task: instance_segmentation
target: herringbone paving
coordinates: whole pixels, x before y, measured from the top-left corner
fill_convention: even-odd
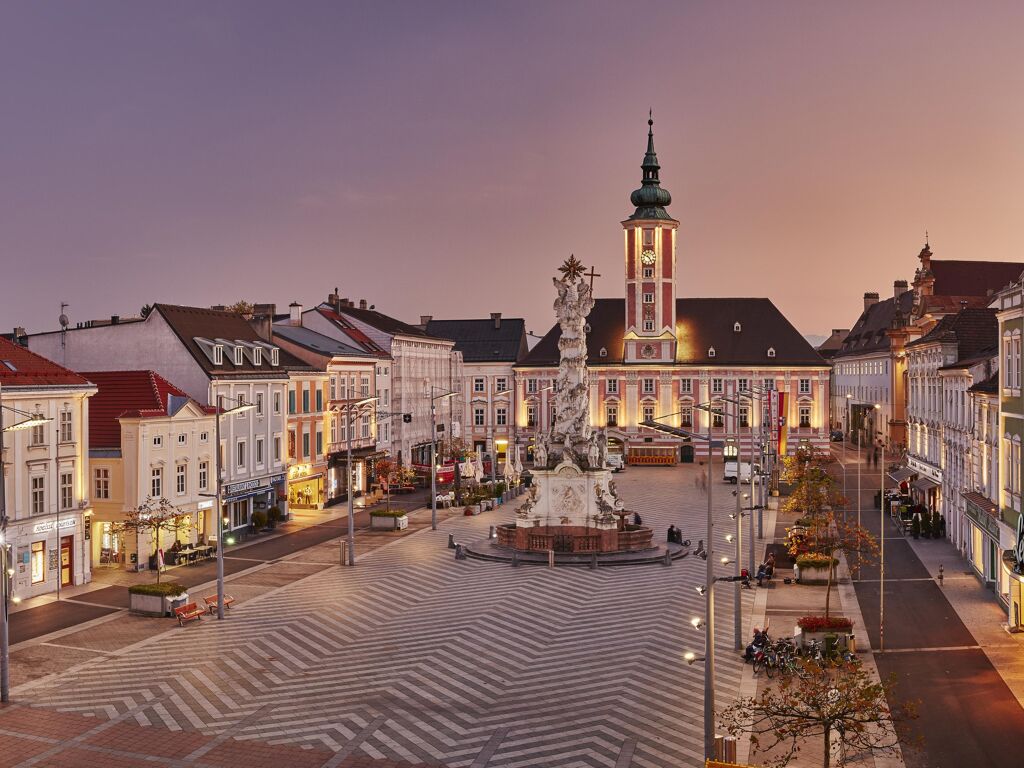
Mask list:
[[[703,667],[681,663],[683,652],[703,649],[703,635],[691,627],[689,617],[703,614],[703,600],[694,587],[704,581],[704,562],[692,556],[668,566],[550,569],[454,559],[446,545],[448,532],[463,540],[486,537],[487,526],[513,517],[511,504],[479,517],[453,519],[363,556],[354,569],[331,567],[234,608],[226,622],[208,621],[166,633],[16,690],[19,701],[92,718],[124,720],[114,727],[152,727],[153,732],[221,738],[225,749],[251,742],[254,756],[274,747],[298,748],[312,758],[375,759],[452,766],[618,766],[625,746],[633,749],[631,765],[646,768],[701,764]],[[616,479],[622,496],[661,536],[673,522],[693,541],[704,537],[706,498],[693,487],[693,467],[630,469]],[[741,664],[732,649],[732,584],[717,590],[717,694],[723,701],[736,696]],[[733,553],[722,537],[735,527],[727,516],[735,503],[726,486],[715,483],[717,556]],[[194,758],[197,764],[216,764],[219,745]],[[187,754],[168,758],[188,762]]]

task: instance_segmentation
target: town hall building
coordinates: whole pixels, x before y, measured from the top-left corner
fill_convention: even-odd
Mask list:
[[[744,458],[764,442],[789,453],[802,443],[828,449],[829,366],[768,298],[698,298],[679,296],[678,221],[667,212],[672,197],[659,181],[660,165],[653,145],[653,121],[649,121],[647,151],[642,162],[642,185],[629,197],[636,210],[622,223],[625,260],[625,298],[597,298],[587,324],[591,424],[608,429],[609,449],[633,464],[671,464],[707,454],[706,440],[683,441],[639,425],[649,419],[705,435],[710,429],[719,452],[734,453],[737,447]],[[554,417],[554,384],[558,370],[560,329],[556,324],[515,367],[519,440],[530,457],[535,436],[549,429]]]

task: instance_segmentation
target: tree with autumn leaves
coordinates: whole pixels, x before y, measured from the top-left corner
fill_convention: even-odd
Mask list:
[[[834,750],[838,757],[836,766],[867,756],[899,755],[901,746],[913,745],[909,730],[909,722],[916,718],[916,702],[889,703],[894,700],[895,677],[891,676],[884,681],[877,681],[861,665],[842,662],[817,663],[809,659],[802,659],[799,673],[782,676],[777,684],[762,690],[759,696],[741,698],[718,714],[720,726],[732,736],[748,735],[760,763],[768,768],[780,768],[789,764],[809,741],[818,740],[823,748],[822,767],[831,768]]]
[[[151,538],[153,549],[152,554],[156,554],[160,547],[160,541],[164,533],[174,534],[175,538],[178,532],[192,527],[192,517],[184,513],[165,498],[148,497],[142,504],[126,513],[124,519],[112,525],[113,531],[119,535],[129,532],[136,534],[147,533]],[[157,583],[160,583],[161,569],[159,565],[156,569]]]

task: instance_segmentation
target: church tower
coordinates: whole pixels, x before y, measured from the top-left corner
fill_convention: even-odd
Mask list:
[[[664,210],[671,202],[671,194],[660,186],[659,173],[660,168],[653,143],[653,118],[648,120],[649,128],[647,150],[641,167],[643,172],[641,187],[631,193],[630,201],[636,208],[634,213],[623,222],[626,271],[624,357],[626,363],[672,363],[676,353],[676,240],[679,223]]]

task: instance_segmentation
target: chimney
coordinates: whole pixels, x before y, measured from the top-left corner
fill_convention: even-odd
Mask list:
[[[273,327],[274,317],[276,313],[276,305],[273,303],[265,303],[261,304],[254,304],[253,313],[249,323],[261,338],[269,342],[273,340]]]
[[[289,323],[291,326],[302,327],[302,319],[303,305],[297,302],[292,302],[289,306],[290,315],[289,319]]]
[[[909,290],[908,286],[908,282],[905,280],[895,280],[894,283],[894,298],[898,299],[901,295]]]
[[[864,311],[866,311],[872,306],[879,302],[879,294],[876,292],[866,292],[863,297],[864,301]]]
[[[367,300],[363,299],[359,299],[359,308],[363,310],[367,309]]]
[[[432,319],[432,315],[420,315],[420,325],[425,328],[429,323]]]
[[[346,298],[340,298],[339,301],[339,309],[347,308],[350,304],[349,300]]]
[[[490,315],[492,321],[495,329],[500,329],[501,323],[501,314],[499,311],[498,313],[492,312]]]
[[[332,306],[336,305],[338,298],[339,298],[338,293],[338,288],[336,287],[333,292],[328,295],[327,299],[327,303]]]
[[[12,340],[14,343],[26,348],[28,347],[27,333],[24,327],[15,327],[13,330]]]
[[[118,315],[112,315],[110,321],[111,325],[114,325],[119,324],[120,318]]]
[[[222,305],[212,305],[209,309],[216,311],[226,311],[226,306],[221,304]]]

